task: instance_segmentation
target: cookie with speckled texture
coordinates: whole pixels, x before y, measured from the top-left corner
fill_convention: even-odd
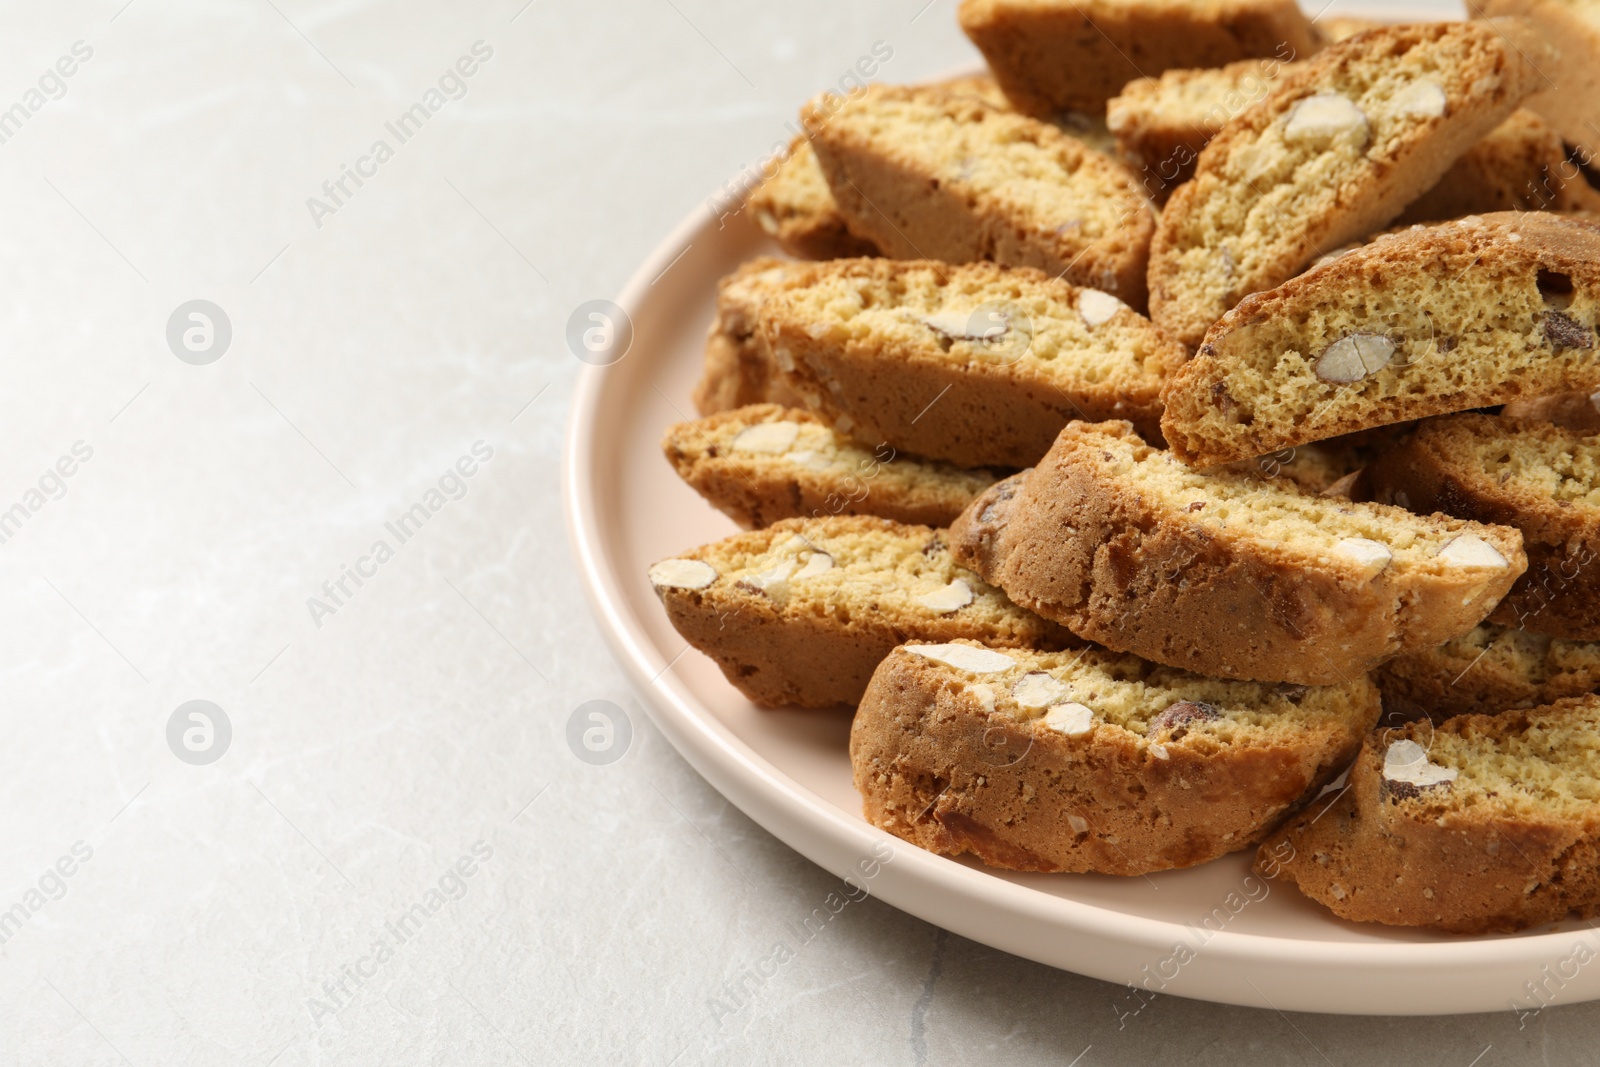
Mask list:
[[[1162,431],[1173,452],[1189,464],[1203,468],[1378,426],[1542,397],[1565,391],[1600,388],[1595,327],[1600,318],[1600,221],[1545,212],[1493,214],[1386,236],[1313,269],[1278,288],[1247,298],[1208,332],[1197,355],[1166,382]]]
[[[1128,876],[1195,865],[1252,845],[1347,763],[1380,713],[1377,693],[1365,676],[1331,687],[1278,686],[1208,679],[1103,650],[1048,654],[956,644],[899,647],[877,668],[853,722],[849,752],[867,821],[929,851],[955,856],[967,853],[994,867],[1016,870],[1090,872]]]
[[[856,439],[968,467],[1025,467],[1043,457],[1061,428],[1074,418],[1127,418],[1152,435],[1158,433],[1161,384],[1184,357],[1183,350],[1123,303],[1101,291],[1078,287],[1031,269],[877,259],[820,263],[807,285],[792,287],[765,302],[761,337],[788,387],[842,432]]]
[[[1482,622],[1527,566],[1517,530],[1312,494],[1287,481],[1234,470],[1198,473],[1139,439],[1127,423],[1071,423],[1046,458],[1027,476],[1001,482],[979,497],[949,531],[956,559],[1029,609],[1107,647],[1215,677],[1330,685],[1363,674],[1394,655],[1434,647]]]
[[[1587,919],[1600,911],[1600,697],[1585,696],[1530,710],[1456,717],[1437,725],[1427,722],[1371,734],[1351,770],[1347,787],[1332,801],[1315,802],[1262,843],[1256,862],[1344,919],[1468,934],[1517,931],[1574,916]]]
[[[1126,167],[1052,125],[963,96],[913,88],[876,85],[850,98],[825,93],[802,109],[802,118],[838,207],[853,233],[870,238],[885,255],[900,259],[933,259],[955,264],[989,261],[1006,265],[1035,267],[1074,283],[1109,291],[1137,309],[1145,304],[1145,269],[1156,216]]]
[[[954,562],[942,531],[863,516],[785,520],[765,529],[741,534],[653,565],[648,574],[674,628],[688,643],[717,662],[728,682],[758,705],[822,708],[858,702],[877,664],[904,641],[974,639],[993,646],[1059,649],[1080,644],[1064,629],[1016,606],[1001,592]]]
[[[1428,716],[1438,722],[1462,714],[1492,714],[1504,710],[1536,707],[1569,697],[1600,693],[1600,642],[1570,641],[1485,622],[1468,633],[1434,648],[1398,657],[1382,665],[1371,675],[1384,696],[1385,712],[1407,717]]]
[[[1405,443],[1384,453],[1366,472],[1373,499],[1424,513],[1440,512],[1467,519],[1520,529],[1530,565],[1489,618],[1496,622],[1571,640],[1600,641],[1600,438],[1537,420],[1518,420],[1468,413],[1424,421]]]
[[[662,448],[677,473],[709,502],[746,528],[761,528],[783,519],[848,514],[873,515],[905,523],[946,528],[978,494],[1000,477],[995,471],[960,469],[949,464],[902,455],[887,444],[869,448],[838,434],[821,418],[807,411],[772,405],[754,405],[669,427]]]
[[[1066,109],[1096,113],[1129,81],[1179,67],[1214,67],[1249,58],[1310,56],[1321,44],[1321,38],[1293,0],[1010,0],[964,0],[957,13],[962,29],[984,55],[1009,100],[1020,110],[1047,119]]]
[[[1275,92],[1228,124],[1202,151],[1194,178],[1175,192],[1163,211],[1151,250],[1149,277],[1151,318],[1171,335],[1191,347],[1199,344],[1209,327],[1245,297],[1284,283],[1322,254],[1380,229],[1441,179],[1458,158],[1502,122],[1539,83],[1534,61],[1544,48],[1529,29],[1513,21],[1509,24],[1476,22],[1412,25],[1373,31],[1333,45],[1281,80]]]

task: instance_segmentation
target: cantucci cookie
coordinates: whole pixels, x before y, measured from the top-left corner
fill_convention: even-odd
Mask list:
[[[899,455],[891,446],[866,447],[843,437],[813,413],[771,405],[755,405],[670,427],[663,443],[664,454],[680,476],[717,508],[748,529],[767,526],[782,519],[847,514],[873,515],[905,523],[946,528],[977,495],[998,479],[997,474]]]
[[[752,190],[747,202],[758,224],[787,252],[800,258],[821,260],[877,254],[877,246],[869,240],[852,234],[834,199],[808,138],[801,134],[792,141],[788,156],[771,175]]]
[[[1428,722],[1370,735],[1351,771],[1347,788],[1333,801],[1312,804],[1261,845],[1257,867],[1271,859],[1280,875],[1343,919],[1432,928],[1456,933],[1510,932],[1574,916],[1586,919],[1600,911],[1600,698],[1588,695],[1532,710],[1456,717],[1436,726]]]
[[[1600,642],[1569,641],[1485,622],[1468,633],[1432,649],[1400,656],[1380,666],[1372,675],[1383,696],[1386,712],[1409,717],[1427,716],[1439,722],[1459,714],[1491,714],[1508,709],[1531,708],[1569,697],[1600,693]]]
[[[1582,159],[1593,160],[1600,155],[1600,8],[1583,0],[1467,0],[1468,9],[1481,16],[1516,16],[1526,18],[1554,48],[1553,55],[1539,63],[1544,74],[1536,94],[1528,99],[1528,106],[1553,122],[1567,142],[1577,147]]]
[[[699,414],[706,415],[756,403],[798,404],[798,400],[771,367],[769,359],[756,334],[761,305],[769,295],[790,284],[801,284],[809,274],[810,267],[769,257],[753,259],[719,282],[716,317],[709,331],[701,376],[691,396]]]
[[[1210,0],[1204,4],[1180,0],[963,0],[958,15],[962,29],[981,51],[1008,98],[1020,110],[1046,119],[1066,110],[1096,113],[1129,81],[1179,67],[1214,67],[1249,58],[1308,56],[1321,45],[1314,28],[1292,0]]]
[[[1588,435],[1536,420],[1511,420],[1470,413],[1425,421],[1405,444],[1386,453],[1366,471],[1373,499],[1424,513],[1437,512],[1521,529],[1529,567],[1491,616],[1493,621],[1559,637],[1581,640],[1600,640],[1600,435]]]
[[[763,530],[741,534],[654,565],[648,575],[679,635],[717,663],[730,683],[759,706],[827,707],[858,702],[877,664],[897,645],[911,639],[945,641],[966,638],[997,646],[1060,648],[1075,643],[1066,631],[1014,605],[1000,592],[954,562],[941,531],[862,516],[785,520]]]
[[[868,821],[929,851],[954,856],[969,853],[991,866],[1016,870],[1134,875],[1198,864],[1256,843],[1279,819],[1345,766],[1379,716],[1379,697],[1364,676],[1333,687],[1277,686],[1209,679],[1100,650],[1050,654],[955,643],[899,647],[879,666],[853,720],[849,752]]]
[[[1149,433],[1158,433],[1160,383],[1183,358],[1183,350],[1117,299],[1101,291],[1081,288],[1032,270],[982,263],[959,266],[917,261],[853,260],[819,264],[807,285],[791,287],[767,299],[762,311],[762,339],[789,386],[847,436],[964,466],[1029,466],[1047,451],[1060,429],[1074,418],[1128,418]]]
[[[1583,390],[1527,400],[1512,401],[1504,406],[1500,414],[1507,418],[1524,418],[1550,422],[1566,428],[1590,434],[1600,433],[1600,393]]]
[[[1159,77],[1141,78],[1130,82],[1106,106],[1107,127],[1116,139],[1119,155],[1140,175],[1143,187],[1159,202],[1164,203],[1175,188],[1192,178],[1201,151],[1228,122],[1275,91],[1280,78],[1303,65],[1274,58],[1244,60],[1224,67],[1168,70]]]
[[[1538,72],[1526,56],[1543,54],[1537,39],[1520,24],[1465,22],[1403,26],[1369,32],[1330,47],[1282,80],[1276,92],[1235,119],[1205,147],[1192,180],[1175,191],[1163,212],[1151,251],[1149,282],[1152,319],[1190,347],[1199,343],[1209,327],[1245,296],[1282,284],[1319,256],[1379,229],[1440,179],[1455,160],[1507,118],[1538,81]]]
[[[1519,108],[1503,123],[1465,153],[1433,188],[1411,204],[1397,221],[1396,226],[1456,219],[1470,215],[1506,211],[1600,211],[1600,196],[1568,161],[1566,146],[1555,128],[1529,109]]]
[[[1155,212],[1125,167],[1050,124],[986,105],[975,98],[920,89],[877,85],[849,99],[826,93],[803,109],[802,116],[838,206],[853,232],[871,238],[884,254],[899,259],[933,259],[953,263],[985,261],[1036,268],[1112,293],[1134,307],[1144,307],[1146,265]]]
[[[1527,566],[1517,530],[1310,494],[1283,478],[1268,480],[1232,469],[1200,474],[1141,441],[1127,423],[1072,423],[1033,473],[988,489],[950,529],[955,557],[1023,605],[1106,647],[1215,677],[1330,685],[1359,676],[1396,654],[1434,647],[1480,623]]]
[[[752,190],[746,201],[758,224],[787,252],[802,259],[826,259],[876,255],[878,249],[870,240],[851,234],[829,188],[809,139],[803,134],[792,139],[786,159]],[[958,77],[929,87],[936,90],[975,97],[1001,109],[1009,105],[991,76]]]
[[[1600,312],[1600,222],[1537,211],[1488,215],[1384,237],[1310,271],[1275,290],[1249,297],[1210,331],[1198,353],[1165,386],[1163,432],[1173,452],[1196,467],[1224,463],[1371,427],[1600,386],[1594,327]]]

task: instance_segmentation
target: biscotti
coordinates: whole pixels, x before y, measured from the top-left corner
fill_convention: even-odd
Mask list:
[[[1565,639],[1600,640],[1600,435],[1588,435],[1536,420],[1511,420],[1470,413],[1424,421],[1406,443],[1389,451],[1366,471],[1373,499],[1424,513],[1439,511],[1462,518],[1519,528],[1529,560],[1528,570],[1491,615],[1493,621]]]
[[[1587,163],[1600,156],[1600,13],[1593,5],[1575,0],[1467,0],[1468,9],[1481,16],[1513,16],[1525,18],[1554,47],[1552,55],[1539,63],[1544,75],[1536,93],[1527,100],[1528,106],[1550,120]]]
[[[1168,70],[1158,78],[1143,78],[1130,82],[1106,105],[1106,125],[1116,139],[1119,155],[1139,174],[1143,188],[1163,204],[1174,189],[1192,178],[1200,155],[1207,144],[1230,120],[1273,93],[1281,77],[1302,65],[1277,58],[1243,60],[1224,67]]]
[[[1600,392],[1581,390],[1532,399],[1513,401],[1503,407],[1501,415],[1508,418],[1524,418],[1550,422],[1566,428],[1590,434],[1600,433]]]
[[[1183,350],[1118,300],[1101,291],[1081,288],[1034,270],[982,263],[959,266],[917,261],[845,260],[816,265],[808,283],[769,296],[761,312],[762,339],[788,385],[842,432],[858,440],[965,466],[1027,467],[1045,454],[1061,428],[1074,418],[1128,418],[1153,436],[1161,420],[1157,402],[1164,377],[1183,359]]]
[[[877,247],[869,240],[851,233],[833,197],[808,137],[798,134],[790,144],[787,156],[748,195],[746,204],[761,227],[789,254],[804,259],[826,259],[876,255]],[[927,88],[977,98],[1002,109],[1009,106],[992,77],[982,75],[954,78]]]
[[[1506,211],[1600,211],[1600,196],[1568,161],[1566,146],[1555,128],[1529,109],[1519,108],[1504,122],[1464,154],[1434,187],[1411,204],[1396,222],[1396,226],[1456,219],[1470,215]]]
[[[1293,0],[1211,0],[1205,3],[1166,0],[963,0],[958,15],[962,29],[981,51],[1008,98],[1020,110],[1045,119],[1067,109],[1096,114],[1129,81],[1179,67],[1214,67],[1249,58],[1308,56],[1321,45],[1318,35]]]
[[[702,416],[756,403],[798,404],[799,400],[770,366],[770,361],[756,334],[760,309],[766,297],[790,284],[801,284],[809,275],[810,267],[763,256],[748,262],[719,282],[716,315],[708,335],[701,376],[691,397]]]
[[[929,851],[954,856],[969,853],[991,866],[1016,870],[1131,875],[1192,866],[1247,847],[1348,762],[1379,715],[1378,696],[1366,677],[1336,687],[1275,686],[1213,680],[1100,650],[1053,654],[996,650],[961,642],[900,647],[879,666],[853,720],[850,750],[855,779],[868,821]]]
[[[670,427],[662,445],[667,458],[681,477],[713,505],[746,528],[761,528],[783,519],[848,514],[873,515],[904,523],[946,528],[977,495],[998,479],[993,471],[960,469],[948,464],[900,455],[888,444],[870,448],[846,439],[811,412],[772,405],[755,405]]]
[[[1383,696],[1386,714],[1412,718],[1424,716],[1440,721],[1462,714],[1491,714],[1508,709],[1532,708],[1569,697],[1600,693],[1600,642],[1569,641],[1485,622],[1471,631],[1436,648],[1400,656],[1380,666],[1372,675]]]
[[[1202,151],[1194,178],[1175,192],[1163,212],[1151,251],[1149,282],[1152,319],[1166,331],[1192,348],[1224,313],[1248,295],[1282,284],[1319,256],[1379,229],[1438,181],[1457,159],[1504,120],[1537,84],[1538,72],[1528,57],[1542,55],[1540,43],[1520,24],[1468,22],[1403,26],[1369,32],[1332,46],[1283,79],[1275,92],[1228,124]]]
[[[943,532],[861,515],[784,521],[762,530],[741,534],[651,566],[649,576],[673,626],[686,641],[718,663],[729,683],[758,705],[820,708],[858,702],[877,664],[903,641],[973,639],[992,646],[1059,649],[1076,643],[1066,631],[1021,609],[952,559]]]
[[[1480,623],[1527,566],[1517,530],[1310,494],[1283,477],[1269,480],[1231,469],[1199,474],[1140,440],[1127,423],[1074,423],[1031,474],[988,489],[950,529],[950,543],[957,559],[1022,605],[1105,647],[1215,677],[1330,685],[1364,674],[1391,656],[1436,646]]]
[[[982,261],[1037,268],[1079,284],[1110,292],[1137,308],[1144,307],[1146,263],[1155,222],[1153,209],[1126,168],[1052,125],[984,104],[975,98],[922,89],[876,85],[848,99],[826,94],[804,107],[802,117],[837,204],[853,232],[871,239],[885,255],[901,259],[933,259],[955,264]]]
[[[1369,736],[1351,771],[1347,787],[1334,801],[1312,804],[1262,844],[1257,866],[1272,862],[1279,876],[1344,919],[1464,933],[1510,932],[1574,916],[1585,919],[1600,911],[1600,697],[1587,696],[1531,710],[1457,717],[1437,725],[1426,722]]]
[[[808,138],[799,134],[791,143],[788,156],[771,175],[754,188],[746,203],[758,223],[787,253],[803,259],[826,259],[876,255],[878,247],[869,240],[852,234],[834,199]]]
[[[1600,312],[1600,222],[1536,211],[1488,215],[1384,237],[1333,260],[1272,291],[1249,297],[1210,331],[1199,351],[1165,386],[1163,433],[1175,454],[1197,467],[1225,463],[1371,427],[1600,386],[1594,327]]]

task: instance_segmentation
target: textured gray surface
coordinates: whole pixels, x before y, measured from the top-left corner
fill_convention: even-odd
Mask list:
[[[17,101],[79,40],[94,52],[0,147],[0,195],[9,206],[0,288],[0,511],[22,502],[27,519],[0,544],[1,911],[23,907],[0,946],[0,1062],[24,1064],[1011,1063],[1513,1064],[1582,1062],[1600,1037],[1600,1006],[1444,1020],[1368,1020],[1285,1015],[1160,998],[1129,1018],[1126,991],[1003,956],[867,900],[850,904],[807,941],[795,929],[841,886],[756,827],[705,786],[650,726],[588,618],[563,538],[557,477],[564,406],[578,369],[562,334],[579,302],[613,294],[668,227],[769,149],[797,104],[882,40],[895,48],[885,78],[922,79],[969,60],[948,0],[758,5],[700,0],[424,2],[72,2],[8,7],[0,40],[0,108]],[[480,39],[494,51],[465,87],[330,213],[314,220],[306,200],[365,156],[390,123]],[[564,740],[571,711],[598,698],[632,711],[632,747],[609,767],[580,763]],[[165,739],[173,709],[195,698],[216,702],[233,726],[227,754],[201,767],[177,759]],[[226,310],[232,345],[207,367],[175,359],[164,334],[174,308],[202,297]],[[387,528],[481,440],[493,453],[404,545]],[[358,563],[372,576],[316,621],[306,601]],[[27,493],[80,440],[93,455],[33,499]],[[378,567],[360,562],[380,538],[395,552]]]

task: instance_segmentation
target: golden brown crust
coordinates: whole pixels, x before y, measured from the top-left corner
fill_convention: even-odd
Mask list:
[[[877,664],[896,646],[912,639],[942,641],[966,638],[999,647],[1063,648],[1081,644],[1062,628],[1023,610],[955,564],[941,531],[863,516],[787,520],[682,554],[674,560],[707,563],[717,575],[702,588],[675,587],[654,570],[652,579],[674,629],[692,646],[717,662],[728,682],[758,705],[818,708],[857,703]],[[955,582],[964,583],[972,597],[966,605],[946,611],[918,602],[920,590],[935,591]],[[820,576],[800,577],[804,565],[816,551],[828,555],[833,565]],[[763,589],[756,579],[784,561],[797,573]]]
[[[1575,719],[1600,725],[1600,698],[1590,696],[1534,710],[1457,717],[1435,727],[1426,723],[1370,736],[1351,771],[1347,789],[1332,802],[1315,802],[1262,844],[1257,867],[1269,861],[1301,891],[1345,919],[1474,934],[1520,930],[1573,915],[1586,918],[1600,911],[1600,803],[1557,805],[1514,795],[1461,797],[1467,790],[1461,779],[1446,787],[1397,790],[1383,779],[1385,755],[1391,742],[1411,740],[1434,755],[1442,742],[1485,759],[1510,751],[1543,749],[1543,735]],[[1565,754],[1552,753],[1550,775],[1569,774],[1578,790],[1594,795],[1596,770],[1565,759],[1559,772],[1552,761]],[[1537,784],[1530,782],[1529,797],[1539,797]]]
[[[1479,623],[1527,565],[1515,530],[1439,518],[1419,519],[1397,509],[1314,497],[1280,479],[1271,483],[1237,471],[1186,477],[1201,484],[1175,491],[1159,480],[1184,470],[1144,445],[1125,422],[1095,426],[1074,422],[1064,430],[1051,452],[1025,480],[1002,482],[977,499],[950,530],[955,557],[1022,604],[1086,639],[1151,660],[1217,677],[1330,685],[1363,674],[1395,654],[1433,647]],[[1337,551],[1334,523],[1343,515],[1356,516],[1351,528],[1382,530],[1396,543],[1428,537],[1428,550],[1375,567]],[[1493,545],[1504,563],[1493,568],[1452,566],[1439,548],[1470,533]],[[1264,532],[1264,519],[1284,511],[1306,516],[1329,532],[1297,539]]]
[[[1186,462],[1203,468],[1364,429],[1600,385],[1600,362],[1594,358],[1594,323],[1600,319],[1600,225],[1586,217],[1538,213],[1500,213],[1398,233],[1349,252],[1269,292],[1249,296],[1210,329],[1198,354],[1166,382],[1163,432],[1172,450]],[[1328,381],[1319,375],[1320,360],[1336,342],[1359,336],[1382,338],[1394,347],[1385,364],[1357,382]]]
[[[876,85],[849,99],[826,93],[802,109],[802,117],[837,204],[853,232],[869,238],[888,256],[901,259],[933,259],[955,264],[985,261],[1038,268],[1078,284],[1109,291],[1137,310],[1145,303],[1145,269],[1155,221],[1151,206],[1125,167],[1053,125],[987,105],[977,98],[915,88]]]
[[[1130,4],[1104,0],[1078,0],[1047,3],[1012,0],[963,0],[958,15],[963,30],[984,55],[1006,95],[1019,110],[1047,119],[1066,109],[1097,113],[1129,81],[1179,67],[1214,67],[1249,58],[1280,56],[1308,56],[1321,45],[1314,29],[1292,0],[1227,0],[1221,3]]]
[[[822,419],[808,411],[774,405],[753,405],[668,428],[662,450],[680,476],[714,506],[746,528],[765,527],[783,519],[835,515],[872,515],[907,524],[946,528],[998,475],[992,471],[959,469],[947,464],[899,455],[888,445],[869,450],[835,433]],[[751,445],[744,431],[760,426],[794,428],[795,434],[786,444],[781,436]]]
[[[1490,714],[1509,709],[1533,708],[1570,697],[1600,693],[1600,642],[1573,642],[1486,622],[1467,634],[1435,648],[1398,657],[1380,666],[1372,675],[1383,695],[1385,712],[1404,719],[1425,716],[1439,722],[1460,714]]]
[[[1461,518],[1519,528],[1529,559],[1528,569],[1491,616],[1492,621],[1571,640],[1600,640],[1600,441],[1546,422],[1511,420],[1476,414],[1460,414],[1424,422],[1407,442],[1383,455],[1367,472],[1374,499],[1423,513],[1442,512]]]
[[[1269,727],[1227,723],[1235,732],[1220,735],[1206,724],[1149,732],[1098,714],[1085,734],[1067,737],[1041,718],[1021,719],[1006,696],[1011,676],[970,675],[900,648],[880,665],[852,723],[851,760],[868,821],[929,851],[949,855],[970,853],[991,866],[1015,870],[1094,872],[1126,876],[1199,864],[1250,845],[1347,762],[1378,715],[1378,697],[1364,677],[1337,689],[1290,691],[1209,681],[1097,650],[1077,656],[1072,667],[1083,692],[1109,689],[1113,679],[1141,678],[1210,713],[1231,718],[1240,710],[1278,716]],[[1023,665],[1010,674],[1047,669],[1068,657],[1015,656]],[[1254,705],[1223,706],[1213,691],[1228,686]]]
[[[1150,303],[1153,320],[1177,339],[1193,347],[1222,315],[1248,295],[1282,284],[1319,256],[1381,228],[1442,177],[1457,158],[1501,123],[1536,85],[1538,74],[1525,55],[1541,46],[1517,27],[1483,23],[1436,23],[1374,30],[1330,47],[1282,80],[1277,91],[1227,125],[1203,151],[1193,180],[1179,188],[1164,210],[1150,253]],[[1435,94],[1440,113],[1422,111],[1418,92]],[[1305,103],[1310,99],[1341,105],[1329,111]]]

